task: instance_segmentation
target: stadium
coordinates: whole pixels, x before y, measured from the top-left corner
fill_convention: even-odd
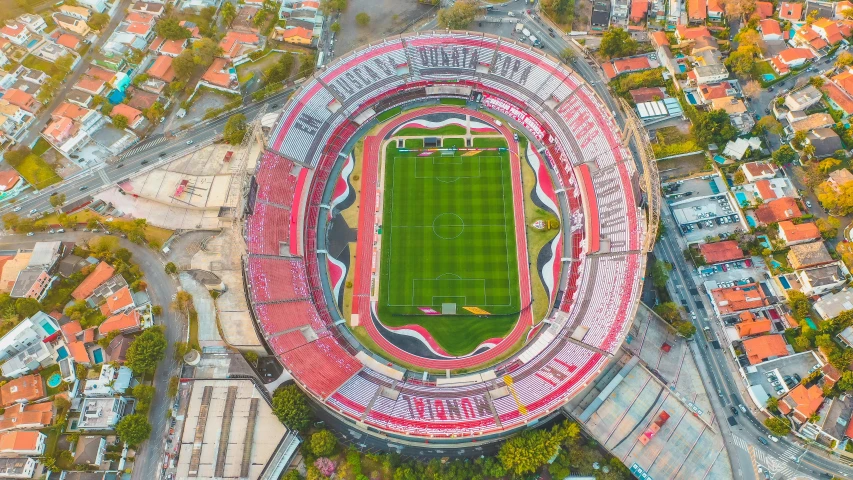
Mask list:
[[[383,40],[346,54],[305,81],[279,113],[250,189],[246,205],[244,275],[256,327],[267,347],[312,400],[353,429],[394,441],[455,447],[496,441],[555,415],[566,402],[592,382],[623,341],[638,304],[646,257],[657,224],[655,208],[648,205],[649,165],[638,171],[627,138],[602,100],[582,78],[554,57],[509,39],[472,32],[422,32]]]

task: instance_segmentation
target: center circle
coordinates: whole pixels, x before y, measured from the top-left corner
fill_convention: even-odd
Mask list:
[[[451,213],[443,213],[437,216],[436,216],[433,222],[433,230],[435,235],[443,239],[454,239],[460,236],[464,230],[464,221],[457,214]]]

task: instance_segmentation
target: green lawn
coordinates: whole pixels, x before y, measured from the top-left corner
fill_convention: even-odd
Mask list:
[[[400,136],[431,136],[454,135],[466,135],[467,129],[460,125],[446,125],[434,129],[424,128],[404,128],[398,131],[395,135]]]
[[[443,98],[440,100],[440,104],[445,105],[454,105],[463,106],[467,105],[467,101],[466,99],[456,98]]]
[[[58,182],[62,180],[52,167],[37,155],[31,154],[24,159],[19,165],[12,165],[24,178],[29,183],[36,189],[41,189]]]
[[[61,77],[63,72],[53,63],[44,59],[31,55],[29,55],[22,60],[22,65],[28,68],[39,70],[52,77]]]
[[[393,143],[387,147],[380,295],[380,319],[389,326],[422,325],[445,350],[454,355],[467,354],[485,340],[506,335],[517,322],[520,303],[513,207],[508,152],[486,151],[464,157],[462,152],[446,155],[436,152],[432,156],[418,157],[419,152],[399,152]],[[430,307],[440,312],[443,303],[456,303],[457,315],[426,315],[417,307]],[[462,307],[477,307],[489,312],[489,316],[475,316]]]
[[[381,123],[399,114],[403,111],[401,107],[395,107],[390,109],[383,112],[377,116],[377,122]]]
[[[36,155],[41,156],[52,147],[50,145],[47,141],[40,137],[31,151]]]

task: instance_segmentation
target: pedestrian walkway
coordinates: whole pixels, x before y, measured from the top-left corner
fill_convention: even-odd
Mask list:
[[[119,157],[123,159],[149,149],[153,147],[163,143],[167,141],[166,137],[160,137],[151,141],[135,147],[125,152]]]
[[[781,478],[789,478],[797,476],[797,468],[793,467],[788,461],[794,458],[802,452],[802,449],[796,446],[789,446],[781,456],[763,450],[752,445],[746,440],[736,435],[732,435],[732,439],[735,446],[749,453],[757,465],[765,468],[773,475],[780,475]]]

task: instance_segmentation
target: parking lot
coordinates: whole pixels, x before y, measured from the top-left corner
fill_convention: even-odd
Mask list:
[[[781,397],[797,384],[796,378],[804,379],[813,371],[816,364],[820,369],[820,362],[812,350],[801,353],[769,361],[746,368],[746,374],[750,387],[759,386],[769,395]],[[786,385],[786,376],[793,380]]]
[[[666,200],[679,227],[680,232],[688,243],[703,242],[709,237],[727,238],[732,232],[745,230],[745,225],[739,215],[739,211],[734,205],[734,200],[725,188],[724,181],[719,175],[713,174],[667,183],[662,186]]]

